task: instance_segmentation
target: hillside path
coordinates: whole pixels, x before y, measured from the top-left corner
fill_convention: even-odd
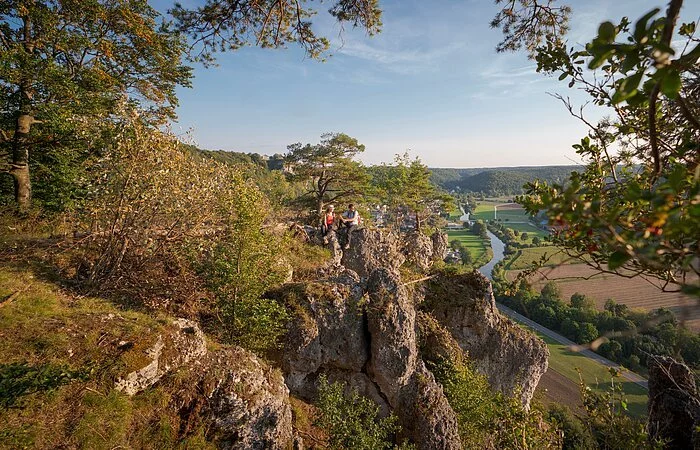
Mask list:
[[[580,347],[579,345],[563,336],[535,322],[507,307],[497,302],[497,306],[502,313],[515,321],[526,325],[551,338],[561,344],[575,348]],[[598,354],[588,349],[580,349],[579,352],[585,356],[594,360],[603,365],[617,369],[621,371],[621,377],[642,387],[648,390],[648,383],[646,379],[641,376],[622,367],[618,364],[605,358]]]

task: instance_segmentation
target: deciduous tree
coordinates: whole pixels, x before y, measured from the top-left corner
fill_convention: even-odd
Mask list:
[[[658,8],[648,12],[632,23],[625,17],[616,23],[605,22],[600,25],[597,36],[582,49],[552,40],[537,48],[538,71],[555,75],[590,95],[592,104],[613,112],[613,116],[595,123],[584,108],[575,106],[567,97],[559,95],[568,111],[589,127],[589,133],[573,147],[587,162],[585,169],[559,184],[532,183],[528,189],[529,196],[520,199],[530,213],[545,211],[551,222],[563,229],[553,241],[602,272],[611,272],[625,277],[640,276],[661,280],[658,284],[664,290],[681,290],[699,297],[700,210],[700,40],[696,34],[696,22],[682,23],[680,16],[683,0],[671,0],[663,16]]]
[[[190,69],[180,64],[183,42],[144,0],[10,0],[0,3],[0,143],[7,159],[5,170],[14,180],[15,199],[20,210],[25,210],[30,206],[31,192],[30,162],[34,151],[49,151],[62,147],[89,146],[95,139],[95,131],[86,129],[87,117],[93,123],[113,112],[116,104],[125,98],[145,111],[142,117],[152,119],[173,117],[176,104],[175,86],[189,84]]]

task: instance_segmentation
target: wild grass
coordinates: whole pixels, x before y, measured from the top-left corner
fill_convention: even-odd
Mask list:
[[[525,326],[521,326],[534,333],[547,343],[550,352],[549,367],[577,384],[582,380],[593,390],[599,392],[605,392],[610,390],[612,378],[607,367],[577,352],[573,351],[567,346],[559,343],[551,338]],[[627,398],[629,411],[632,416],[639,417],[646,415],[648,396],[647,390],[634,383],[618,378],[613,382],[622,384],[622,388]]]

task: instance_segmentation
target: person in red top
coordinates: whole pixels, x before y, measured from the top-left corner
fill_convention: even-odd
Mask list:
[[[333,228],[335,218],[334,209],[334,205],[329,205],[326,209],[322,219],[321,229],[323,238],[324,244],[328,243],[327,235]]]

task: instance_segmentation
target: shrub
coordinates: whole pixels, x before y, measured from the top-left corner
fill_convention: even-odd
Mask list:
[[[442,386],[449,403],[456,414],[462,443],[465,448],[555,448],[560,446],[560,438],[555,427],[545,421],[543,415],[535,409],[525,410],[520,400],[492,391],[485,376],[478,373],[465,361],[442,360],[429,362],[428,366]]]
[[[265,197],[236,167],[197,157],[180,144],[173,136],[151,129],[132,117],[115,126],[115,145],[91,167],[90,201],[82,212],[80,223],[89,234],[84,244],[87,278],[92,286],[99,286],[101,293],[115,291],[125,297],[138,299],[149,305],[167,303],[179,313],[193,315],[191,310],[211,312],[218,317],[226,339],[257,351],[271,347],[283,328],[286,316],[282,307],[269,300],[261,300],[261,294],[284,279],[290,268],[280,255],[281,242],[261,231],[269,205]]]
[[[591,432],[578,417],[575,416],[567,406],[555,404],[548,409],[547,415],[550,420],[557,424],[558,428],[562,431],[563,437],[562,450],[593,450],[597,449],[597,444]]]
[[[586,423],[594,436],[600,449],[636,449],[659,448],[655,443],[650,443],[648,434],[644,423],[640,420],[629,416],[627,412],[627,405],[621,383],[615,380],[620,377],[620,371],[610,367],[610,372],[612,376],[610,390],[600,393],[592,391],[582,380],[580,385],[583,404],[586,411]]]
[[[344,385],[338,382],[330,384],[323,375],[319,381],[319,418],[316,424],[328,431],[329,439],[329,448],[336,449],[379,450],[397,448],[392,441],[392,436],[400,430],[396,416],[392,415],[383,419],[378,418],[379,407],[370,400],[357,394],[355,390],[346,396]],[[398,448],[407,449],[411,447],[404,444]]]

